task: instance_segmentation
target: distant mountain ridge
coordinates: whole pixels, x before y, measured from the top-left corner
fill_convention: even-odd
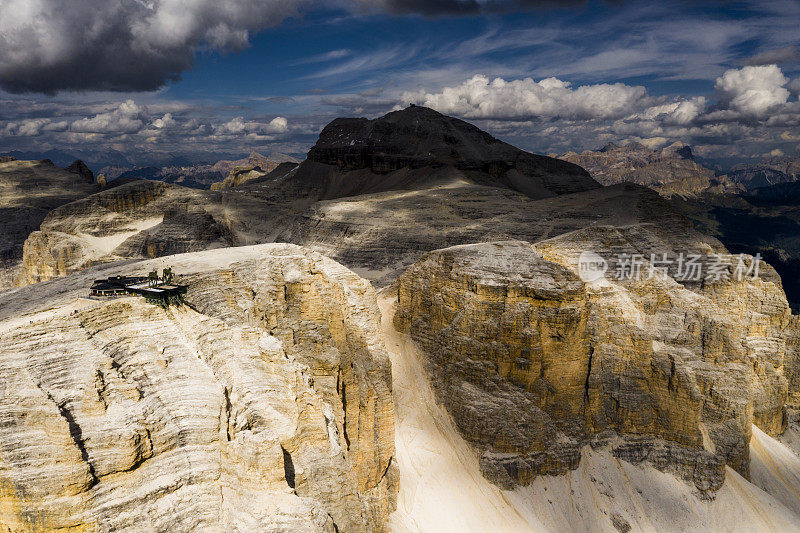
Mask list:
[[[758,163],[737,165],[732,168],[729,174],[731,179],[748,189],[753,189],[785,183],[795,182],[800,180],[800,158],[784,157],[778,157],[765,160]]]
[[[214,163],[205,162],[193,163],[172,164],[161,166],[150,166],[130,168],[122,167],[105,167],[99,171],[109,179],[144,179],[160,181],[198,189],[208,189],[212,184],[222,181],[236,168],[243,167],[259,167],[268,173],[281,163],[286,162],[300,163],[297,159],[289,155],[279,153],[275,153],[265,156],[253,150],[248,157],[237,160],[221,160]]]
[[[598,181],[604,185],[610,185],[626,182],[634,183],[652,188],[664,196],[696,196],[711,189],[720,192],[734,192],[738,187],[725,176],[719,176],[715,171],[703,166],[695,160],[691,147],[683,143],[676,142],[660,150],[653,150],[638,142],[631,141],[621,145],[610,143],[598,150],[587,150],[580,153],[569,152],[557,157],[582,166]]]

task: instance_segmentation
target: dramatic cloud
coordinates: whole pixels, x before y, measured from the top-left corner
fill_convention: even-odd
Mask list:
[[[269,135],[273,134],[284,133],[288,131],[288,122],[286,118],[282,117],[277,117],[266,123],[254,121],[246,121],[240,116],[218,126],[215,131],[219,135],[239,135],[243,134],[254,135]]]
[[[645,88],[640,86],[629,86],[622,83],[589,85],[572,88],[570,83],[556,78],[548,78],[537,82],[529,78],[511,81],[498,78],[491,80],[483,75],[477,75],[458,86],[445,88],[439,93],[413,92],[404,92],[400,100],[421,104],[438,110],[443,113],[457,115],[468,118],[500,119],[559,118],[592,119],[620,117],[639,109],[649,101]]]
[[[303,0],[238,0],[234,1],[200,0],[190,2],[172,0],[0,0],[0,87],[11,92],[53,92],[65,89],[131,91],[152,90],[177,77],[192,64],[195,51],[202,46],[220,50],[237,50],[246,46],[251,32],[274,25],[295,12]]]
[[[159,100],[154,101],[144,98],[143,102],[130,99],[100,102],[92,100],[84,104],[43,103],[34,99],[14,101],[14,112],[19,118],[4,121],[0,117],[0,152],[18,150],[39,153],[53,149],[97,162],[117,160],[132,156],[137,164],[149,164],[155,161],[169,161],[178,154],[210,160],[215,159],[209,153],[239,154],[256,148],[279,152],[279,145],[301,151],[305,150],[287,137],[304,126],[290,125],[289,120],[283,116],[229,117],[227,109]]]
[[[13,93],[38,92],[50,94],[63,90],[147,91],[157,89],[169,81],[179,79],[181,73],[191,67],[197,50],[237,51],[247,47],[252,34],[280,23],[288,17],[299,14],[303,7],[320,4],[356,11],[387,11],[393,13],[458,14],[577,5],[585,1],[557,0],[330,0],[322,3],[309,0],[82,0],[0,0],[0,88]],[[345,57],[350,53],[346,50],[337,50],[310,59],[315,62]]]
[[[735,111],[752,116],[762,116],[787,102],[790,94],[784,86],[788,83],[788,79],[784,76],[780,68],[775,65],[750,66],[737,70],[729,70],[717,80],[715,87],[719,93],[720,103]]]
[[[68,127],[68,123],[64,121],[56,122],[46,118],[40,119],[30,119],[14,122],[8,122],[0,132],[4,135],[16,137],[31,137],[38,136],[47,132],[56,132],[65,131]]]
[[[714,94],[707,96],[652,96],[642,87],[618,83],[575,86],[553,77],[536,82],[529,78],[510,81],[478,75],[458,85],[447,86],[435,92],[422,91],[401,93],[398,104],[402,106],[410,102],[425,105],[446,113],[477,121],[494,133],[539,151],[563,152],[570,149],[597,148],[606,142],[633,139],[655,146],[681,141],[705,147],[707,153],[719,156],[760,156],[773,150],[793,151],[796,134],[800,125],[800,104],[787,88],[789,81],[777,65],[761,65],[727,70],[715,81]],[[330,99],[341,104],[347,99]]]

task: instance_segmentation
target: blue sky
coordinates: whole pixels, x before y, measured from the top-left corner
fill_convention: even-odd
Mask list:
[[[119,152],[140,163],[182,155],[201,160],[254,150],[304,153],[324,124],[339,115],[377,116],[413,101],[466,119],[523,148],[542,153],[597,148],[610,141],[641,140],[656,148],[675,141],[688,142],[708,157],[736,160],[797,153],[800,145],[800,30],[800,2],[783,0],[755,2],[543,2],[476,4],[468,15],[458,14],[465,4],[456,0],[438,2],[338,0],[329,2],[242,0],[224,8],[209,0],[189,9],[176,0],[155,0],[146,11],[129,12],[132,3],[117,0],[0,0],[0,11],[22,13],[0,25],[0,151],[56,148],[76,152]],[[74,35],[73,15],[94,30]],[[419,13],[421,6],[438,5],[439,14]]]

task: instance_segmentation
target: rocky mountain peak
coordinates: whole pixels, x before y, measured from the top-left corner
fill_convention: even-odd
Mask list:
[[[319,169],[310,173],[312,164],[330,165],[327,170],[338,172],[365,170],[378,175],[386,175],[400,170],[409,171],[447,167],[457,170],[462,179],[468,179],[483,185],[502,186],[538,198],[593,189],[599,186],[584,169],[555,159],[526,152],[497,139],[472,124],[422,106],[411,106],[376,119],[356,118],[338,118],[323,129],[315,146],[309,151],[304,169],[310,172],[298,172],[297,176],[311,183],[318,181]],[[430,184],[430,178],[419,175],[407,175],[401,182],[373,176],[368,183],[348,184],[346,194],[338,180],[337,191],[327,192],[325,197],[344,196],[390,189],[414,188],[422,184]]]
[[[662,156],[677,156],[683,159],[694,160],[693,152],[692,151],[691,146],[681,142],[675,142],[664,148],[661,152]]]
[[[617,150],[621,147],[613,142],[609,142],[611,143],[608,143],[598,150],[599,152],[603,153],[608,152],[612,152]]]
[[[309,153],[309,159],[327,163],[333,158],[338,161],[337,154],[344,152],[354,154],[369,152],[372,161],[347,157],[344,166],[363,165],[377,167],[388,165],[393,171],[395,166],[423,166],[434,163],[451,164],[461,160],[489,159],[510,147],[473,125],[422,106],[411,106],[373,120],[362,118],[338,118],[322,130],[319,140]]]
[[[86,181],[89,183],[94,183],[94,174],[82,160],[75,160],[73,163],[66,167],[67,171],[75,173],[81,176]]]

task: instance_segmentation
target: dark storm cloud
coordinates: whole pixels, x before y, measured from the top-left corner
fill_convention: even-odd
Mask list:
[[[0,0],[0,87],[12,93],[34,92],[51,93],[61,90],[145,91],[162,87],[167,81],[179,78],[181,72],[192,66],[194,54],[198,49],[237,50],[247,46],[251,32],[275,25],[296,12],[304,0],[240,0],[232,2],[201,0],[189,3],[176,0]]]

